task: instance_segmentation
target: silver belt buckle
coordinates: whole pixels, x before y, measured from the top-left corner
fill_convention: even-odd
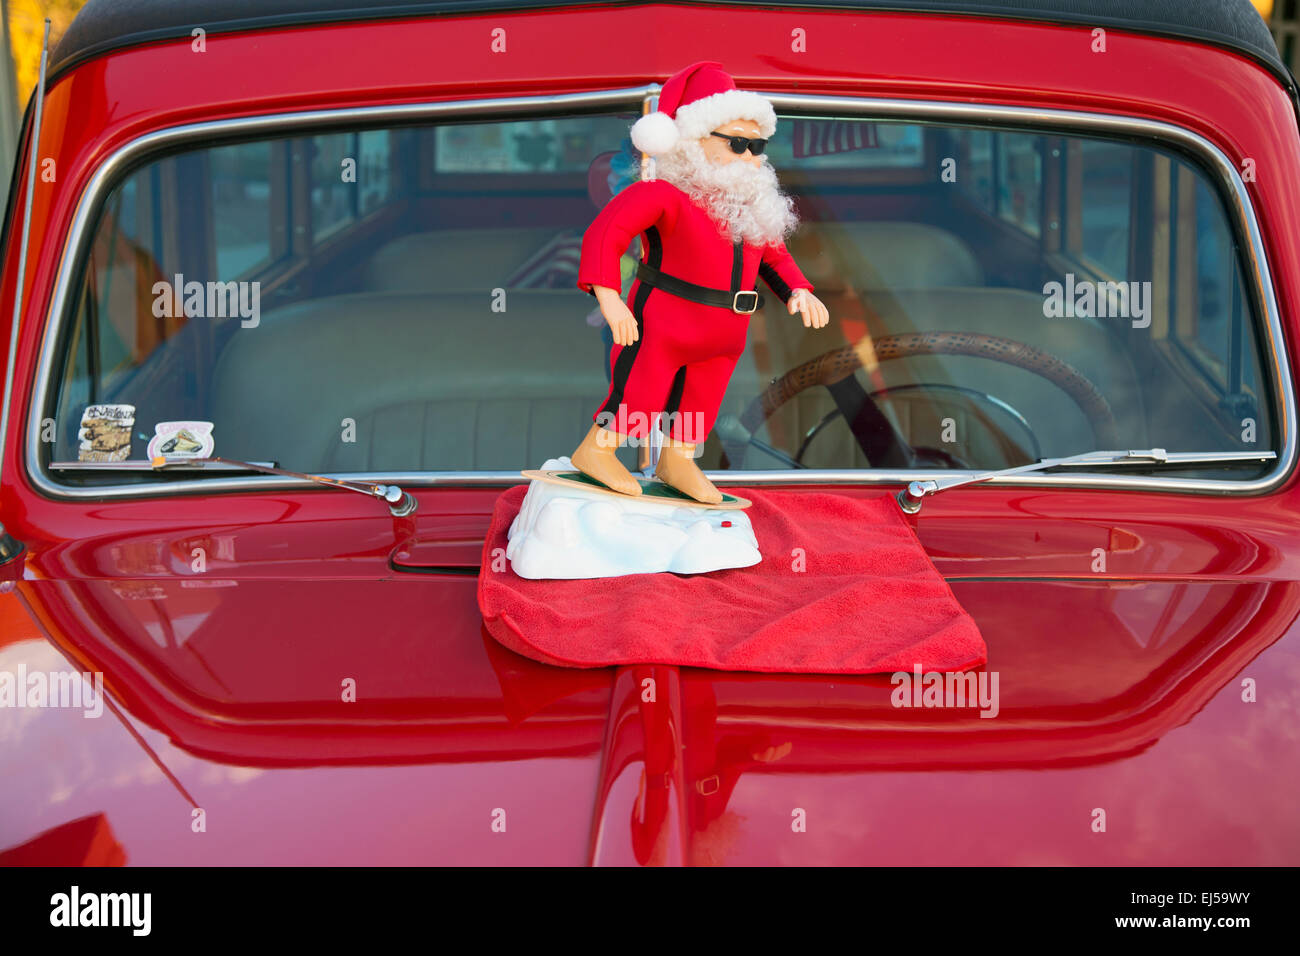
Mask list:
[[[734,293],[732,308],[733,312],[740,314],[751,314],[757,310],[758,306],[758,292],[754,290],[745,291],[745,289]],[[753,296],[752,307],[748,309],[743,309],[739,307],[739,300],[742,295]]]

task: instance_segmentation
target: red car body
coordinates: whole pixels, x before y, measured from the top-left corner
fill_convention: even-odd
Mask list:
[[[78,199],[105,158],[131,139],[179,124],[268,113],[622,88],[659,81],[691,60],[721,58],[743,89],[1052,108],[1139,117],[1187,128],[1260,172],[1250,187],[1292,367],[1300,366],[1300,132],[1287,88],[1252,57],[1209,43],[1112,28],[1105,60],[1090,51],[1087,24],[844,9],[645,4],[451,13],[428,19],[289,24],[211,35],[202,59],[180,38],[92,54],[59,70],[46,91],[39,157],[54,159],[58,178],[35,189],[14,394],[0,477],[0,517],[25,552],[4,566],[10,583],[0,595],[0,643],[35,668],[103,671],[111,713],[89,721],[77,710],[0,708],[0,862],[159,864],[866,864],[1272,865],[1300,863],[1300,754],[1300,492],[1292,475],[1268,494],[1212,496],[1113,488],[986,485],[944,493],[911,518],[922,544],[980,627],[1001,680],[1000,716],[893,708],[889,676],[772,676],[650,666],[589,670],[555,669],[511,654],[486,634],[474,595],[483,539],[499,487],[412,487],[420,510],[399,520],[359,496],[310,487],[152,499],[55,500],[35,489],[26,472],[27,416],[51,294]],[[2,265],[0,349],[20,279],[18,229],[11,223]],[[396,569],[393,542],[415,535],[431,574]],[[201,587],[184,573],[194,546],[215,554]],[[487,38],[494,27],[507,29],[511,55],[493,58]],[[642,703],[643,677],[656,677],[661,704]],[[355,679],[357,702],[339,705],[340,681]],[[1096,547],[1111,555],[1105,575],[1089,570]],[[808,53],[790,52],[793,27],[806,31]],[[833,489],[852,496],[887,493],[866,484]],[[1108,815],[1104,834],[1091,827],[1097,807]],[[20,216],[25,175],[11,201]],[[790,485],[789,496],[826,487]]]

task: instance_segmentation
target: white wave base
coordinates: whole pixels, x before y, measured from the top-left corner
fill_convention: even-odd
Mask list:
[[[596,492],[533,480],[509,531],[506,555],[515,573],[526,579],[584,579],[659,572],[694,574],[755,565],[762,560],[752,526],[744,511],[685,507]],[[567,457],[546,461],[543,470],[575,470]]]

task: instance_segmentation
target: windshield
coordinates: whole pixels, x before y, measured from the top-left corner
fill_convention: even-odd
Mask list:
[[[315,473],[516,472],[572,452],[610,393],[612,339],[593,298],[575,285],[583,234],[601,208],[640,175],[627,112],[345,131],[194,148],[140,165],[114,185],[101,205],[55,368],[49,462],[101,457],[143,462],[161,424],[202,444],[202,423],[212,422],[213,454]],[[830,312],[828,328],[807,328],[766,285],[699,462],[707,470],[999,468],[1096,449],[1160,447],[1172,452],[1277,450],[1276,399],[1260,359],[1267,331],[1247,289],[1222,197],[1205,172],[1186,158],[1151,145],[1085,136],[829,116],[782,116],[766,154],[801,216],[787,249]],[[58,473],[64,483],[185,480],[172,473]],[[1250,479],[1268,466],[1190,471],[1186,475]],[[635,238],[622,257],[623,293],[629,292],[640,247]]]

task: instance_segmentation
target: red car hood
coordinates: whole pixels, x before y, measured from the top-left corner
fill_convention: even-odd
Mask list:
[[[994,708],[903,707],[890,675],[818,677],[738,674],[655,666],[582,671],[538,665],[497,645],[481,628],[474,573],[398,573],[386,560],[392,537],[305,563],[278,526],[192,528],[179,538],[144,532],[35,550],[17,591],[0,597],[0,671],[102,670],[109,700],[100,719],[74,709],[0,708],[1,862],[37,851],[54,863],[120,858],[130,864],[850,863],[1283,864],[1297,859],[1300,831],[1290,800],[1298,781],[1293,724],[1300,698],[1299,586],[1294,581],[1197,577],[1074,579],[1049,574],[949,579],[986,638],[997,695]],[[210,547],[206,573],[188,576],[185,564],[196,540]],[[943,553],[957,539],[932,533],[927,545],[946,574],[954,569]],[[477,539],[465,532],[462,558],[473,553]],[[452,534],[436,552],[457,555]]]

